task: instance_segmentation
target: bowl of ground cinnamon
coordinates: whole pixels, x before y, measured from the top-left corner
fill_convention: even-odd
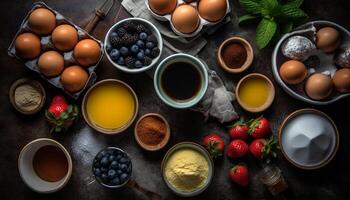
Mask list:
[[[239,37],[232,37],[227,39],[219,46],[217,54],[217,60],[220,66],[226,71],[230,73],[240,73],[246,70],[252,64],[254,56],[254,53],[252,48],[249,42],[243,38]]]
[[[170,127],[167,121],[162,115],[155,113],[150,113],[143,115],[137,122],[135,128],[134,134],[137,142],[142,148],[148,151],[156,151],[161,149],[168,143],[170,136]]]

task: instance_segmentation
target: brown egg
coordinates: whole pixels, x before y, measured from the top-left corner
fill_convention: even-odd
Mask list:
[[[47,51],[40,56],[38,61],[38,65],[40,72],[44,74],[46,76],[50,77],[59,75],[63,70],[64,68],[64,59],[62,55],[56,51]]]
[[[312,75],[308,78],[308,79],[305,86],[305,90],[308,96],[313,99],[316,100],[321,100],[326,98],[331,94],[333,89],[333,85],[331,77],[327,75],[325,75],[321,73],[316,73]]]
[[[316,35],[316,47],[327,53],[330,53],[337,49],[340,44],[340,36],[339,32],[335,29],[331,27],[326,27],[319,30]]]
[[[148,3],[150,7],[153,12],[159,15],[163,15],[172,13],[175,9],[177,5],[177,0],[148,0]]]
[[[306,78],[307,74],[307,70],[305,66],[302,62],[295,60],[290,60],[283,63],[279,70],[280,75],[283,80],[284,81],[289,84],[298,84],[300,83]]]
[[[70,92],[77,92],[82,89],[85,85],[88,79],[88,73],[82,67],[78,66],[70,66],[65,69],[61,75],[61,76],[60,80],[65,90],[69,91]]]
[[[345,68],[337,70],[332,79],[333,79],[333,82],[338,92],[345,93],[350,92],[350,69],[348,68]]]
[[[198,27],[199,26],[200,20],[197,10],[192,6],[190,5],[184,4],[179,6],[175,9],[175,10],[172,15],[172,20],[171,18],[174,27],[179,31],[183,33],[191,33],[195,31]]]
[[[28,19],[28,24],[32,31],[40,35],[46,35],[51,33],[56,26],[56,18],[54,14],[49,10],[45,8],[37,8],[31,13]]]
[[[225,16],[227,8],[227,4],[226,0],[200,0],[199,3],[198,8],[200,16],[205,19],[213,22],[217,21],[221,19]]]
[[[21,58],[26,59],[32,59],[38,56],[40,56],[39,55],[41,51],[41,47],[40,38],[34,34],[32,33],[24,33],[22,34],[21,34],[16,38],[15,43],[16,54],[20,56]]]
[[[74,56],[75,58],[81,65],[86,66],[92,65],[97,63],[101,55],[101,49],[99,44],[95,41],[91,39],[85,39],[83,40],[82,40],[75,46],[74,51]]]
[[[65,24],[63,25],[57,26],[54,30],[52,34],[52,40],[55,47],[56,48],[59,50],[64,51],[68,51],[74,48],[78,41],[78,35],[77,31],[74,27],[70,25]]]

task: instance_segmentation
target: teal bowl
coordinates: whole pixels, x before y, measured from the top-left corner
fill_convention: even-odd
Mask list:
[[[208,86],[208,74],[206,66],[197,58],[188,54],[179,53],[167,57],[159,64],[155,72],[154,77],[154,84],[155,90],[159,98],[165,103],[170,106],[174,108],[183,109],[192,107],[202,100],[207,90]],[[167,95],[162,87],[161,83],[161,79],[162,75],[166,68],[172,64],[178,62],[185,62],[193,65],[198,71],[200,75],[201,81],[200,88],[196,95],[188,99],[184,100],[176,100]],[[181,77],[178,78],[181,79]]]

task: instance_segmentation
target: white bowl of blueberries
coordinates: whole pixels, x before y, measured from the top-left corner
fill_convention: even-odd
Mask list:
[[[163,44],[161,35],[155,26],[151,23],[141,18],[128,18],[118,22],[110,28],[106,35],[104,43],[104,47],[108,60],[117,68],[128,73],[139,73],[148,70],[157,63],[161,55]]]
[[[120,149],[115,147],[107,147],[99,152],[95,157],[93,161],[92,170],[94,176],[98,183],[108,188],[119,188],[125,185],[129,180],[131,176],[132,170],[132,165],[131,160],[127,153]]]

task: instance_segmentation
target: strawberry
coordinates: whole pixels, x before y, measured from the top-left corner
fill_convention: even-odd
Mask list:
[[[70,127],[72,126],[73,122],[77,119],[79,111],[78,112],[78,107],[75,105],[68,105],[64,97],[59,95],[56,95],[52,100],[48,110],[46,111],[45,115],[47,120],[52,127],[50,131],[51,132],[61,132],[66,130]]]
[[[240,139],[244,141],[246,141],[249,137],[248,131],[248,127],[246,123],[245,123],[243,118],[241,118],[231,126],[229,130],[229,134],[232,140],[233,139]]]
[[[245,141],[238,139],[231,141],[229,145],[228,144],[227,155],[230,158],[239,158],[245,156],[248,152],[248,146],[245,142]]]
[[[272,138],[274,137],[271,137],[271,138],[267,140],[265,139],[255,139],[254,142],[253,140],[249,146],[249,150],[252,155],[256,158],[261,159],[268,159],[270,155],[274,157],[278,156],[277,155],[275,151],[277,149],[278,149],[277,141]]]
[[[229,177],[231,181],[238,184],[243,187],[247,187],[249,183],[249,173],[248,169],[245,164],[241,164],[241,163],[232,167],[229,172]]]
[[[211,133],[203,138],[202,143],[206,148],[212,156],[212,157],[217,158],[215,157],[221,156],[225,146],[224,141],[219,135],[215,133]]]
[[[257,139],[260,138],[266,138],[270,136],[271,134],[271,130],[268,119],[267,119],[263,117],[259,117],[259,118],[252,120],[249,124],[249,128],[248,132],[252,137]]]

